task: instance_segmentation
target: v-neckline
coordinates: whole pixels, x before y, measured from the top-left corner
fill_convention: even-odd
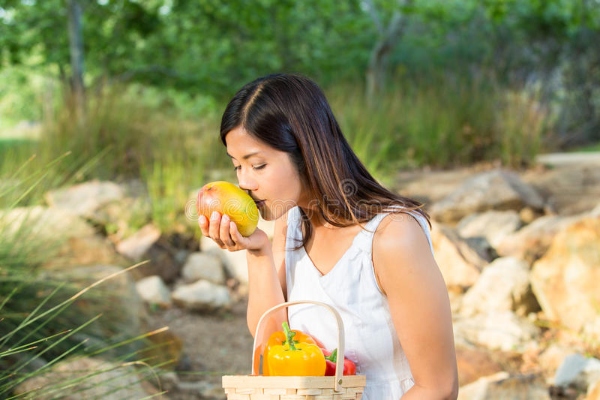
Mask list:
[[[356,248],[356,243],[358,239],[363,233],[366,227],[366,224],[356,233],[352,240],[350,244],[337,260],[335,262],[329,271],[324,274],[315,263],[308,253],[304,245],[300,248],[306,257],[310,262],[310,264],[316,272],[320,274],[320,277],[325,277],[331,274],[338,266],[343,259],[346,258],[350,251]]]

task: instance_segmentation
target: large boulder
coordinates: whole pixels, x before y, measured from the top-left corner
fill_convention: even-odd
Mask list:
[[[530,313],[539,311],[539,305],[532,292],[529,277],[529,267],[527,263],[515,258],[508,257],[497,259],[485,267],[478,280],[465,294],[462,301],[461,314],[465,316],[470,316],[495,311],[513,311],[518,315],[524,317]]]
[[[109,264],[122,266],[126,265],[126,260],[117,253],[112,243],[105,237],[97,233],[93,226],[82,217],[63,208],[33,206],[31,207],[20,207],[0,211],[0,232],[3,236],[5,242],[14,241],[16,245],[20,246],[20,251],[41,254],[45,255],[41,264],[47,269],[62,269],[86,265]],[[28,246],[38,246],[29,250]]]
[[[496,248],[502,241],[520,229],[523,224],[518,212],[514,210],[501,211],[492,210],[481,213],[477,213],[467,216],[460,220],[456,228],[461,237],[466,238],[484,238],[492,248]]]
[[[503,256],[509,256],[523,259],[531,263],[543,256],[550,246],[556,234],[565,227],[582,218],[580,215],[570,216],[547,215],[539,218],[527,225],[523,227],[513,234],[505,237],[499,242],[495,248],[498,255]]]
[[[458,400],[503,400],[507,399],[516,400],[551,400],[548,390],[543,380],[540,376],[534,374],[518,375],[511,375],[506,372],[501,372],[490,376],[481,378],[474,382],[465,386],[460,388]]]
[[[466,181],[447,196],[434,204],[429,211],[435,220],[446,223],[455,223],[467,215],[492,210],[514,210],[519,211],[524,208],[528,207],[535,210],[542,210],[544,206],[544,200],[532,186],[523,182],[517,174],[510,171],[498,169],[478,174]]]
[[[482,269],[490,260],[489,255],[482,252],[470,242],[460,237],[454,228],[438,223],[433,222],[431,233],[432,242],[436,258],[445,281],[448,287],[462,291],[471,286],[478,280]]]
[[[598,306],[600,302],[600,292],[597,287],[600,280],[600,218],[591,216],[580,220],[568,226],[556,235],[547,253],[534,264],[531,276],[532,288],[546,316],[564,326],[577,332],[586,332],[597,340],[600,339],[600,310]]]
[[[548,207],[561,215],[573,215],[589,211],[596,205],[598,201],[600,182],[600,156],[595,154],[595,164],[591,158],[584,163],[565,165],[540,171],[536,169],[522,173],[522,179],[533,186],[544,197]]]
[[[99,181],[95,180],[75,185],[50,191],[46,193],[45,198],[47,203],[52,207],[56,207],[82,217],[92,219],[96,211],[105,205],[111,202],[120,201],[124,198],[125,193],[122,187],[115,183],[107,181]]]

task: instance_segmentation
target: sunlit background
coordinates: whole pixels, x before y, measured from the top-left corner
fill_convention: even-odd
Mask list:
[[[0,0],[0,210],[45,204],[43,195],[50,190],[85,181],[137,182],[149,194],[148,214],[131,216],[128,228],[132,232],[151,221],[165,234],[176,234],[193,243],[200,232],[185,218],[184,208],[191,192],[212,178],[235,179],[218,137],[219,118],[226,102],[241,85],[259,76],[275,72],[303,73],[317,81],[324,89],[354,150],[379,180],[393,186],[397,172],[426,168],[445,169],[482,164],[499,165],[518,170],[533,165],[538,154],[561,151],[600,150],[600,0]],[[0,243],[0,393],[10,393],[15,383],[36,374],[37,363],[24,355],[39,340],[53,338],[59,342],[38,358],[49,362],[73,351],[99,352],[102,346],[83,349],[74,333],[63,328],[66,318],[86,327],[96,324],[94,307],[61,308],[79,300],[70,297],[82,289],[36,276],[44,262],[59,247],[47,238],[32,240],[26,227],[9,234],[4,222]],[[131,338],[117,355],[128,360],[136,350]],[[125,234],[110,226],[105,234]]]

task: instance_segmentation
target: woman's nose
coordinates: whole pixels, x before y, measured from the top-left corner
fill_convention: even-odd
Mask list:
[[[249,191],[253,191],[257,189],[257,181],[248,175],[248,174],[242,172],[238,174],[238,183],[241,189]]]

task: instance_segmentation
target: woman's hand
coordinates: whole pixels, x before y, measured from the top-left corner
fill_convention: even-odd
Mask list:
[[[225,214],[222,215],[216,211],[211,214],[210,220],[203,215],[199,216],[199,226],[204,236],[209,237],[221,248],[231,251],[247,250],[251,252],[261,253],[265,250],[266,246],[270,246],[269,239],[265,232],[257,228],[253,234],[248,237],[242,236],[238,229],[236,224]]]

